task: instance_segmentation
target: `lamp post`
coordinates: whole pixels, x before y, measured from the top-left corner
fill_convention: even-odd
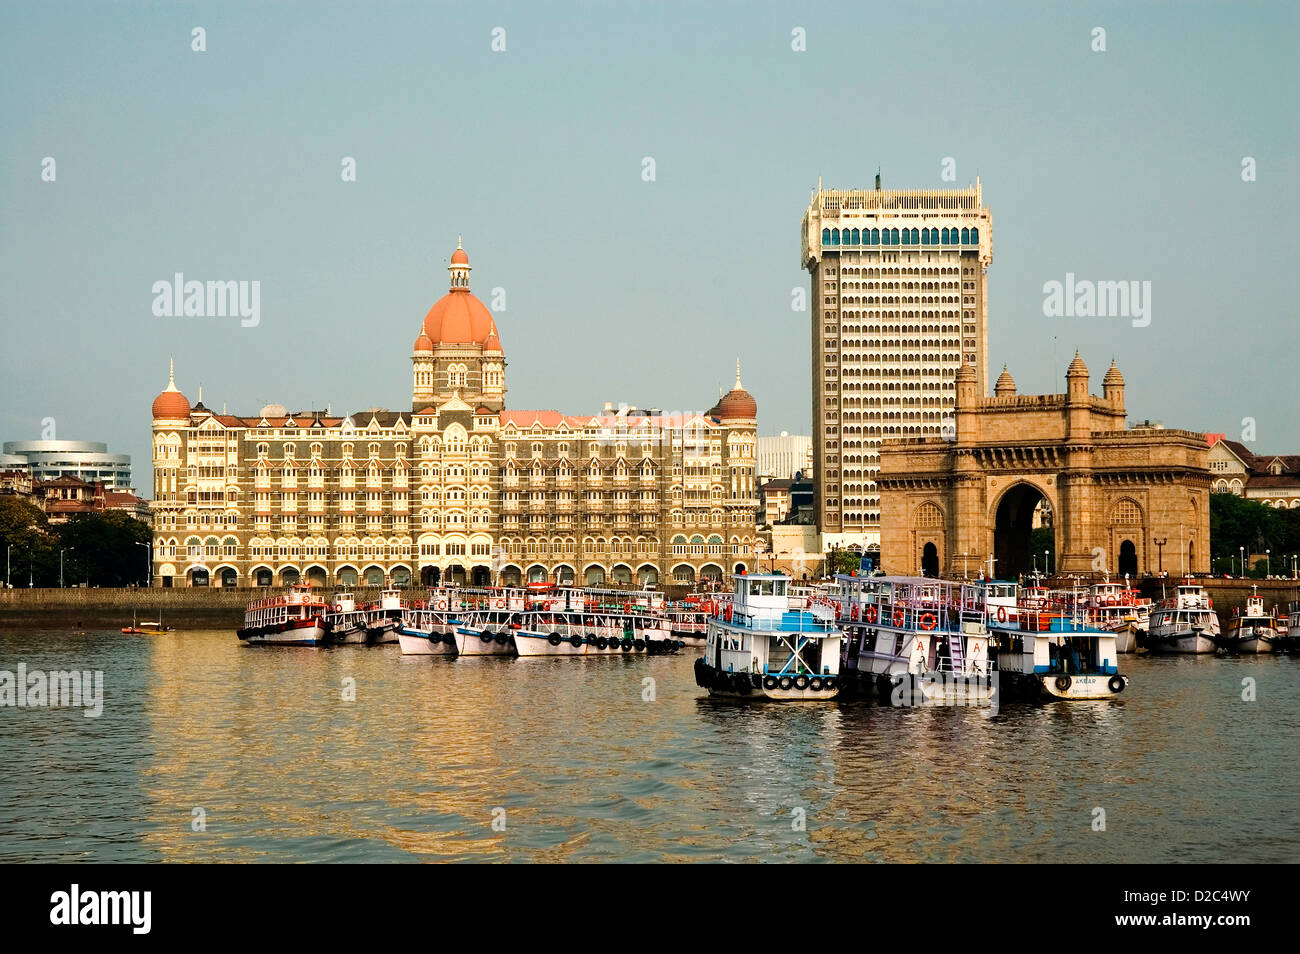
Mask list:
[[[1240,576],[1245,579],[1246,573],[1246,567],[1244,553],[1244,545],[1239,547],[1240,561],[1239,559],[1240,572]]]
[[[1266,549],[1266,579],[1271,577],[1271,549]]]
[[[63,555],[67,550],[72,548],[60,548],[60,588],[64,588],[64,559]]]
[[[1044,549],[1044,571],[1047,576],[1051,576],[1051,568],[1049,555],[1051,551]]]
[[[1159,538],[1153,538],[1153,543],[1157,546],[1158,552],[1158,573],[1163,575],[1163,559],[1162,561],[1163,546],[1167,543],[1168,539],[1167,537]]]
[[[135,541],[135,545],[145,547],[147,551],[146,554],[147,565],[146,567],[148,583],[148,587],[152,588],[152,564],[151,541],[145,542]]]

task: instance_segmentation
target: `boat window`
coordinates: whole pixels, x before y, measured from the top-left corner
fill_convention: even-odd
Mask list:
[[[776,595],[781,596],[786,595],[786,583],[783,581],[778,581],[775,586],[776,586]]]

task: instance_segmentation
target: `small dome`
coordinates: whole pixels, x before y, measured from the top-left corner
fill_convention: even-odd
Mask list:
[[[413,350],[417,352],[431,352],[433,349],[433,342],[429,336],[422,330],[414,343]]]
[[[1088,375],[1088,369],[1086,365],[1077,350],[1074,358],[1070,364],[1067,373],[1068,376],[1081,375]]]
[[[454,264],[468,265],[469,262],[467,254],[463,248],[458,245],[458,248],[453,253],[451,257],[451,263]]]
[[[1124,378],[1113,359],[1111,365],[1103,379],[1103,387],[1122,387],[1126,384]]]
[[[995,394],[1000,395],[1014,395],[1016,390],[1016,385],[1005,364],[1004,367],[995,385]]]
[[[487,352],[503,353],[503,348],[494,326],[483,343],[483,350]]]
[[[722,419],[755,419],[757,415],[757,405],[755,400],[743,387],[740,377],[739,359],[738,359],[735,383],[732,390],[722,397],[710,412],[710,416],[715,416]]]
[[[166,389],[155,398],[152,405],[152,415],[154,419],[179,420],[189,419],[191,408],[189,401],[176,387],[174,381],[174,361],[169,369],[169,383]]]

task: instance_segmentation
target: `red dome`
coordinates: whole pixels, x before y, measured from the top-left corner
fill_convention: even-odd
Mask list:
[[[469,264],[467,253],[463,249],[458,247],[458,249],[454,251],[451,257],[451,264]]]
[[[501,353],[504,352],[499,338],[494,327],[483,344],[484,351]]]
[[[173,388],[163,391],[152,403],[152,415],[154,419],[163,419],[176,420],[189,418],[191,406],[186,397],[178,390]]]
[[[716,406],[717,416],[726,419],[757,419],[757,405],[755,400],[744,388],[736,388],[726,394]]]
[[[419,352],[429,352],[433,350],[433,342],[425,332],[421,331],[414,344],[413,350]]]
[[[433,343],[450,344],[484,344],[490,336],[496,337],[495,323],[487,307],[475,296],[467,290],[459,289],[450,292],[433,305],[425,317],[422,328],[423,332]]]

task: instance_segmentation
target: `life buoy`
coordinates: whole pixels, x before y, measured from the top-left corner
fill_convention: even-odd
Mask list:
[[[1117,598],[1112,594],[1107,597],[1106,601],[1106,605],[1111,606],[1117,605]]]
[[[866,613],[866,618],[867,622],[873,624],[877,621],[878,615],[878,611],[876,606],[873,604],[867,606]]]
[[[1117,675],[1111,677],[1108,683],[1108,688],[1114,693],[1122,692],[1125,687],[1125,682],[1123,678]]]
[[[928,631],[934,629],[937,623],[936,616],[932,613],[927,612],[922,615],[920,619],[920,624],[922,628]]]
[[[1007,615],[1005,606],[999,606],[997,610],[997,618],[999,622],[1005,622],[1007,618]]]
[[[859,618],[859,606],[855,604],[852,608],[851,613],[851,619],[856,622]]]
[[[498,599],[496,602],[496,607],[499,609],[503,609],[506,605],[506,601],[503,599]]]
[[[342,612],[342,608],[341,604],[334,604],[330,607],[332,612],[337,613]]]
[[[903,624],[905,619],[903,610],[900,608],[895,608],[893,614],[893,625],[900,628]]]

